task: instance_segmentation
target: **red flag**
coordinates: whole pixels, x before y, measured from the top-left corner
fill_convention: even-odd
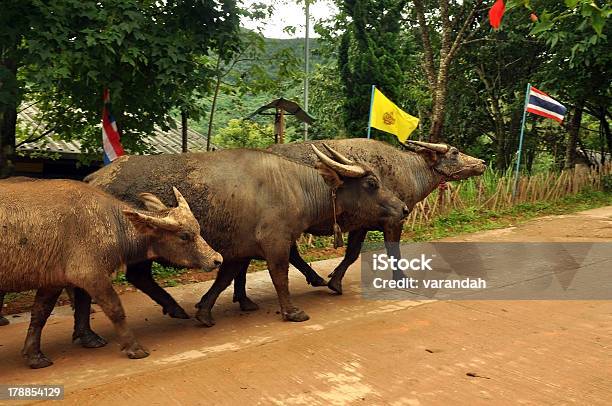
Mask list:
[[[503,0],[497,0],[494,4],[489,11],[489,17],[490,23],[493,28],[498,29],[501,23],[502,18],[505,11],[505,5]]]

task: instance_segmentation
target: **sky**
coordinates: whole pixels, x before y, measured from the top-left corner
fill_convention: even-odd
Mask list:
[[[263,32],[264,36],[268,38],[303,38],[305,30],[305,18],[303,2],[299,4],[294,0],[243,0],[244,6],[248,6],[254,3],[274,4],[275,8],[275,12],[272,18],[265,22]],[[310,25],[310,31],[311,37],[317,37],[313,30],[313,26],[316,21],[325,18],[336,13],[337,9],[330,0],[319,0],[310,6],[310,14],[311,18]],[[250,29],[255,29],[257,24],[251,21],[243,20],[240,25]],[[295,34],[290,34],[283,32],[283,28],[287,26],[294,26],[296,29]]]

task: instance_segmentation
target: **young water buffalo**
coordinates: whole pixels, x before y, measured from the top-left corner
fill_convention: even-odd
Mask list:
[[[316,169],[289,161],[269,152],[243,149],[190,154],[123,157],[89,176],[86,181],[126,201],[135,202],[137,193],[143,190],[152,190],[163,200],[168,198],[168,184],[177,184],[183,191],[211,246],[223,255],[224,262],[213,285],[198,304],[197,319],[207,326],[215,324],[210,312],[219,294],[230,284],[236,273],[245,271],[251,259],[262,258],[266,260],[279,300],[283,320],[302,321],[309,319],[306,314],[290,302],[288,286],[288,270],[290,251],[295,241],[306,229],[332,227],[334,220],[334,194],[336,217],[388,219],[397,224],[407,215],[407,206],[382,185],[378,177],[369,166],[346,160],[342,163],[328,157],[313,147],[317,161]],[[174,317],[188,317],[180,307],[151,277],[151,261],[128,267],[127,279],[163,306],[164,312]]]
[[[38,289],[32,310],[30,326],[22,353],[32,368],[46,367],[53,363],[40,351],[41,332],[62,289],[68,285],[81,288],[94,298],[112,322],[119,337],[121,348],[131,358],[142,358],[148,355],[147,350],[139,344],[126,323],[123,307],[111,283],[110,276],[116,270],[137,262],[161,258],[181,266],[194,267],[210,270],[220,265],[222,257],[208,246],[200,235],[200,228],[187,203],[178,191],[173,189],[179,207],[153,212],[132,210],[128,205],[93,187],[80,182],[61,180],[30,182],[0,183],[0,292],[11,292]],[[148,199],[156,199],[150,195],[144,195]]]
[[[337,159],[348,159],[363,162],[376,169],[376,173],[382,184],[400,198],[411,212],[417,203],[425,198],[443,181],[461,180],[480,175],[486,170],[485,161],[462,153],[457,148],[443,144],[436,144],[414,141],[408,141],[405,145],[410,151],[403,151],[383,142],[367,139],[345,139],[324,141],[332,148],[331,155]],[[344,229],[349,232],[348,243],[344,259],[332,273],[328,286],[338,293],[342,294],[342,279],[349,266],[356,261],[368,230],[383,230],[389,256],[400,257],[399,244],[402,228],[401,222],[376,228],[367,218],[361,225],[353,223],[351,228]],[[316,161],[309,152],[312,145],[318,146],[323,145],[321,141],[274,145],[269,149],[275,153],[308,166],[314,166]],[[308,281],[320,278],[310,266],[300,258],[295,246],[292,253],[291,263],[305,275]],[[249,302],[244,284],[245,274],[239,274],[234,283],[235,300],[241,302]],[[328,229],[314,234],[330,235],[332,231]]]

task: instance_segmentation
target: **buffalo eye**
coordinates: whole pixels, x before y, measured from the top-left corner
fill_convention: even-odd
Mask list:
[[[452,151],[452,155],[455,156],[459,155],[459,151],[455,149],[455,150]]]
[[[191,240],[191,235],[189,233],[185,232],[182,232],[178,234],[179,238],[184,241],[187,241]]]
[[[379,184],[377,180],[374,178],[371,177],[366,179],[366,187],[370,190],[375,190],[379,188]]]

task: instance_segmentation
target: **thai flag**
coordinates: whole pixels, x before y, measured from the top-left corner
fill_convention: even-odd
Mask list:
[[[110,97],[109,90],[105,88],[103,99],[104,103],[102,117],[102,128],[103,154],[104,165],[109,164],[117,158],[125,154],[120,141],[120,137],[115,120],[111,113]]]
[[[534,114],[553,119],[559,122],[562,122],[567,109],[562,104],[555,100],[545,93],[532,86],[531,85],[528,97],[527,111]]]

